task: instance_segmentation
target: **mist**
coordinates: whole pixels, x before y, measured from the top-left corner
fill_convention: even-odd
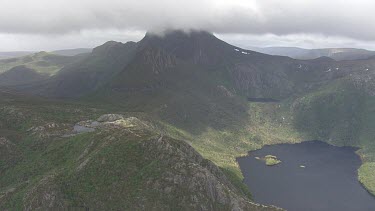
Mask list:
[[[82,0],[78,1],[68,0],[56,0],[52,1],[44,0],[15,0],[2,2],[0,10],[0,37],[2,38],[0,50],[10,49],[27,50],[38,48],[51,49],[69,47],[92,47],[106,40],[118,39],[122,41],[133,39],[140,39],[140,35],[148,31],[162,31],[166,29],[205,30],[227,37],[231,40],[236,37],[252,37],[256,40],[265,35],[272,38],[269,43],[252,43],[236,40],[242,45],[292,45],[292,42],[276,42],[280,40],[297,39],[300,47],[338,46],[342,47],[354,42],[356,46],[373,48],[375,40],[375,29],[374,16],[375,2],[368,0],[333,0],[329,1],[317,0],[291,0],[287,1],[269,0],[236,0],[232,1],[218,0],[201,0],[181,1],[165,0],[157,1],[145,0],[141,1],[129,0]],[[34,41],[38,42],[39,46],[27,44]],[[314,43],[305,42],[306,38]]]

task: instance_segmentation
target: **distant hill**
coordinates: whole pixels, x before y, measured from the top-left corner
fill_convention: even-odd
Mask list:
[[[0,73],[5,72],[9,70],[14,67],[23,65],[36,71],[43,74],[52,75],[56,73],[65,66],[79,60],[84,57],[84,55],[70,56],[63,56],[41,51],[41,52],[29,54],[29,55],[19,57],[0,60]]]
[[[119,42],[110,41],[93,49],[92,53],[84,56],[84,58],[73,64],[67,66],[62,69],[45,84],[41,84],[37,91],[47,96],[62,97],[81,97],[92,92],[100,87],[114,77],[114,75],[124,68],[133,57],[135,54],[135,50],[138,45],[134,42],[129,42],[124,44]]]
[[[250,49],[252,49],[259,52],[267,54],[274,55],[286,56],[297,59],[315,59],[321,57],[329,57],[338,61],[347,60],[351,60],[366,59],[375,56],[375,52],[363,49],[347,48],[337,48],[315,49],[306,49],[294,47],[274,47],[258,48],[254,47]]]
[[[27,84],[33,82],[37,82],[45,79],[49,77],[46,75],[41,74],[32,69],[25,67],[27,66],[20,65],[22,66],[17,66],[4,73],[0,74],[0,86],[7,86],[14,85]]]
[[[53,54],[65,56],[74,56],[80,54],[91,53],[92,51],[92,49],[90,48],[78,48],[74,49],[67,49],[52,51],[51,53]]]
[[[13,52],[0,52],[0,60],[3,59],[13,58],[18,57],[25,56],[36,52],[32,51],[15,51]]]
[[[75,49],[67,49],[57,50],[49,52],[51,54],[53,54],[63,56],[75,56],[81,54],[91,53],[93,49],[89,48],[77,48]],[[38,53],[35,51],[12,51],[8,52],[0,52],[0,60],[14,58],[22,57],[36,53]]]

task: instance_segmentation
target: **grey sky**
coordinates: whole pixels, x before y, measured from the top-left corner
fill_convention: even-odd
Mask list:
[[[202,29],[214,32],[220,37],[227,41],[244,47],[249,46],[295,46],[311,48],[328,47],[357,47],[375,49],[375,1],[370,0],[208,0],[115,0],[0,0],[0,51],[21,50],[49,50],[65,48],[86,47],[93,47],[109,40],[125,41],[132,40],[137,41],[142,37],[145,31],[150,30],[158,31],[167,28]]]

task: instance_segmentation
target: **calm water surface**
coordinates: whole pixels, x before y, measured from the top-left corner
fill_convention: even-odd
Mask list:
[[[245,178],[244,182],[250,189],[253,195],[254,200],[259,203],[275,205],[291,211],[375,211],[375,197],[368,193],[357,180],[357,170],[361,164],[359,156],[355,154],[355,148],[347,147],[335,147],[319,141],[310,141],[299,144],[283,144],[270,146],[266,146],[259,150],[250,152],[248,157],[238,158],[239,164]],[[270,154],[276,156],[283,162],[275,166],[266,166],[264,162],[254,158],[257,157],[263,157]],[[300,168],[301,164],[306,168]]]

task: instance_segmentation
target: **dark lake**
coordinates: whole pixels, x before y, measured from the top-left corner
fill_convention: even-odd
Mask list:
[[[355,152],[356,148],[346,147],[335,147],[319,141],[310,141],[297,144],[285,144],[266,146],[262,149],[250,152],[248,156],[237,159],[243,174],[245,178],[244,181],[252,193],[254,201],[263,204],[271,204],[292,211],[375,211],[375,197],[368,193],[357,180],[357,169],[361,166],[361,161],[359,157]],[[266,166],[264,162],[254,157],[263,157],[267,155],[274,155],[283,162],[274,166]]]

